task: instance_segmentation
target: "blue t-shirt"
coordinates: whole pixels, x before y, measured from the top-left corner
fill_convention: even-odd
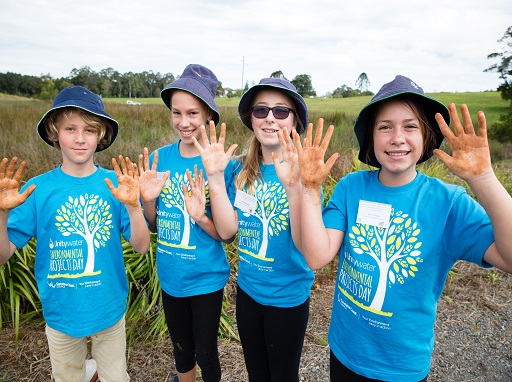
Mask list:
[[[36,237],[35,275],[43,308],[43,315],[49,327],[75,337],[88,336],[110,327],[122,318],[125,312],[128,288],[120,232],[126,240],[130,240],[130,222],[125,206],[114,197],[103,180],[108,177],[117,188],[117,179],[114,172],[97,167],[97,171],[86,177],[75,177],[65,174],[60,167],[29,180],[22,190],[34,183],[37,187],[27,201],[10,212],[8,223],[9,240],[18,248],[22,248],[31,238]]]
[[[230,268],[222,243],[214,239],[206,232],[191,218],[186,209],[183,195],[182,184],[188,184],[186,173],[187,168],[194,176],[194,165],[198,166],[198,173],[202,168],[205,179],[206,201],[206,215],[211,218],[211,213],[208,181],[200,156],[187,158],[180,155],[178,142],[159,148],[157,172],[171,171],[168,183],[163,189],[156,203],[157,223],[157,254],[156,258],[157,270],[161,286],[166,293],[175,297],[187,297],[215,292],[223,288],[229,278]],[[233,174],[233,161],[230,161],[225,171],[226,182],[231,182]],[[149,157],[152,164],[154,153]]]
[[[378,180],[378,171],[359,171],[348,175],[339,181],[329,202],[323,212],[323,220],[327,228],[343,231],[345,235],[341,248],[329,335],[329,347],[340,361],[355,372],[370,378],[389,381],[419,381],[428,374],[434,343],[434,325],[438,300],[443,290],[447,274],[457,260],[466,260],[485,266],[483,255],[494,239],[491,223],[484,209],[459,186],[450,185],[419,173],[411,183],[398,187],[385,187]],[[389,225],[384,223],[383,214],[389,217]],[[374,202],[365,206],[359,202]]]
[[[238,231],[238,253],[239,257],[238,282],[241,289],[257,302],[264,305],[286,308],[298,306],[306,301],[310,295],[310,290],[314,280],[314,273],[308,266],[303,256],[293,243],[290,226],[289,205],[285,190],[278,178],[273,165],[261,164],[260,168],[264,182],[256,181],[255,186],[255,196],[257,200],[257,206],[254,212],[250,213],[237,209],[239,222]],[[233,182],[228,189],[229,197],[233,204],[236,196],[236,190]],[[242,169],[240,164],[235,172],[237,173]]]

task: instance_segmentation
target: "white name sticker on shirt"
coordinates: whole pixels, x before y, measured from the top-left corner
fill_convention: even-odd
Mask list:
[[[390,223],[390,219],[392,206],[390,204],[386,204],[361,200],[360,199],[357,217],[357,223],[370,225],[383,228],[388,228]]]
[[[256,197],[249,194],[243,191],[237,189],[234,204],[235,207],[238,208],[244,212],[252,214],[256,209],[257,205],[257,201]]]
[[[165,172],[157,172],[157,180],[161,180],[165,174]],[[168,178],[167,180],[163,187],[165,188],[169,188],[170,184],[170,180]]]

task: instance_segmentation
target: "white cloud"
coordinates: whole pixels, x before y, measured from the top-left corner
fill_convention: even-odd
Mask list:
[[[236,88],[242,84],[242,61],[244,57],[244,81],[256,82],[280,69],[290,79],[299,74],[311,74],[314,87],[320,95],[344,84],[355,88],[355,81],[363,71],[367,74],[374,92],[397,74],[409,76],[427,91],[477,91],[495,89],[501,83],[497,74],[482,72],[493,63],[486,56],[501,49],[497,41],[511,24],[512,10],[508,0],[455,0],[448,2],[440,0],[394,1],[380,2],[365,0],[346,2],[337,0],[233,1],[206,0],[129,2],[117,0],[79,2],[62,0],[47,1],[19,0],[0,4],[0,71],[34,75],[50,73],[54,77],[68,76],[72,69],[89,66],[96,71],[111,67],[122,73],[150,70],[155,72],[180,74],[188,63],[200,63],[211,68],[225,86]]]

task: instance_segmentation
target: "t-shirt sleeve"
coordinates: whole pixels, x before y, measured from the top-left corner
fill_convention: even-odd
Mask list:
[[[343,179],[338,182],[327,204],[323,210],[322,214],[325,227],[329,229],[334,229],[339,230],[345,232],[347,228],[346,199],[346,189]]]
[[[488,267],[491,266],[482,259],[488,247],[494,242],[494,234],[490,220],[484,208],[463,190],[455,199],[448,218],[450,235],[445,235],[445,244],[448,254],[452,253],[457,255],[455,260],[463,260],[475,263],[481,266]]]
[[[37,188],[28,199],[22,204],[10,211],[7,226],[9,241],[15,245],[17,249],[24,247],[32,238],[36,236],[37,226],[36,201],[35,203]],[[32,182],[29,181],[21,188],[20,193],[24,191]]]

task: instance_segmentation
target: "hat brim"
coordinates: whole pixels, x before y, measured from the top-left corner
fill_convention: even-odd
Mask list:
[[[59,109],[67,108],[72,107],[76,108],[81,109],[97,116],[107,121],[106,126],[112,128],[112,138],[109,144],[100,148],[98,146],[95,152],[99,152],[103,151],[112,145],[117,137],[119,129],[119,123],[105,112],[89,110],[92,108],[86,108],[70,101],[66,101],[65,104],[55,106],[44,114],[44,115],[37,125],[37,130],[38,134],[42,140],[46,142],[49,146],[55,147],[54,142],[50,140],[46,132],[46,127],[45,129],[46,122],[51,113]]]
[[[197,97],[205,103],[212,110],[214,114],[212,118],[216,126],[220,120],[220,113],[214,99],[204,85],[198,81],[191,78],[179,78],[165,87],[161,92],[161,97],[165,105],[170,109],[170,105],[171,95],[173,90],[182,90],[187,92]]]
[[[252,130],[251,115],[252,101],[257,91],[258,91],[265,87],[279,90],[285,93],[292,99],[296,106],[296,114],[302,125],[301,129],[297,129],[297,133],[300,134],[306,130],[308,123],[308,112],[306,103],[300,94],[284,87],[270,84],[256,84],[250,88],[247,92],[243,94],[238,107],[238,111],[240,118],[246,127]]]
[[[448,108],[440,102],[428,96],[419,93],[411,92],[400,92],[369,103],[362,109],[357,118],[354,126],[354,130],[360,147],[358,158],[360,161],[373,167],[380,168],[381,165],[376,158],[374,151],[369,149],[367,139],[367,131],[370,127],[370,117],[377,104],[395,97],[401,94],[410,94],[419,98],[420,102],[423,106],[428,123],[434,132],[436,143],[436,148],[440,147],[443,141],[444,137],[435,119],[435,114],[440,113],[448,125],[450,122],[450,118]],[[434,154],[431,152],[425,152],[416,164],[419,164],[429,159]]]

